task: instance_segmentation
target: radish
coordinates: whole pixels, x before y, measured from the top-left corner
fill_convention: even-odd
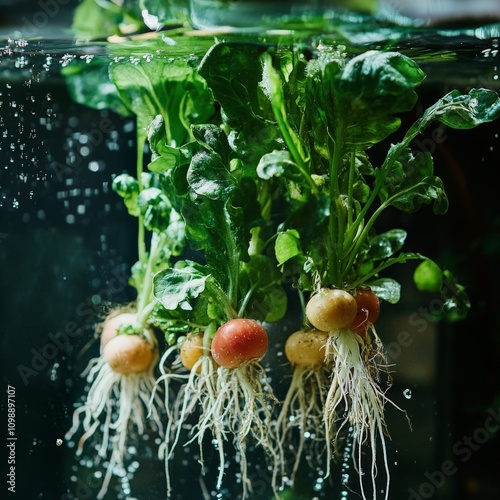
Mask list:
[[[352,295],[346,291],[338,289],[334,289],[322,288],[310,298],[306,306],[306,315],[307,319],[313,326],[319,330],[327,332],[349,327],[356,317],[358,309],[356,301]]]
[[[149,328],[138,324],[137,314],[128,312],[112,312],[98,328],[101,332],[101,355],[91,360],[84,374],[90,386],[86,400],[74,413],[72,427],[66,434],[66,439],[71,439],[81,427],[84,431],[78,443],[77,456],[82,453],[85,442],[101,430],[102,434],[101,441],[96,452],[101,458],[109,460],[103,483],[97,495],[98,500],[104,498],[111,478],[116,468],[122,466],[127,447],[127,441],[131,425],[135,426],[139,434],[144,434],[146,416],[145,407],[151,398],[161,407],[161,400],[156,395],[152,396],[155,384],[154,368],[157,357],[157,346],[149,341],[155,337]],[[150,413],[153,427],[162,435],[163,428],[157,406],[151,404]],[[134,333],[129,334],[121,333],[126,330]]]
[[[316,330],[299,330],[291,335],[287,340],[285,346],[285,354],[290,363],[295,366],[314,368],[325,363],[325,350],[328,337],[327,333]]]
[[[209,325],[204,333],[191,335],[185,340],[180,349],[179,360],[190,371],[188,375],[169,369],[168,357],[177,351],[177,345],[167,351],[160,362],[161,378],[157,381],[164,383],[166,395],[170,392],[170,384],[174,381],[183,381],[174,405],[167,406],[170,416],[167,426],[165,443],[162,449],[167,471],[167,494],[171,492],[169,464],[180,438],[183,426],[191,413],[198,407],[200,416],[189,441],[198,441],[201,455],[200,461],[203,465],[203,442],[209,432],[219,457],[219,471],[216,488],[221,488],[226,465],[225,448],[230,437],[239,458],[240,471],[244,499],[251,487],[246,454],[246,443],[248,438],[260,445],[271,459],[273,471],[273,487],[276,488],[277,471],[283,469],[282,452],[272,425],[272,405],[276,403],[264,369],[259,362],[268,347],[268,336],[264,327],[256,321],[243,318],[232,318],[217,328],[215,324]]]
[[[357,306],[357,313],[355,318],[351,324],[350,329],[359,335],[365,340],[368,340],[367,332],[369,327],[371,327],[378,319],[380,312],[380,302],[377,296],[368,288],[361,288],[356,291],[354,296]]]
[[[117,336],[120,329],[125,326],[136,325],[137,321],[137,314],[130,312],[117,311],[109,314],[102,324],[102,330],[100,336],[100,343],[101,353],[106,344],[113,338]]]
[[[268,338],[266,330],[256,321],[248,319],[242,319],[238,318],[229,321],[220,327],[214,336],[211,347],[212,356],[219,365],[228,368],[236,368],[247,362],[255,360],[257,361],[264,356],[268,346]]]
[[[154,355],[153,347],[144,339],[136,335],[118,335],[111,339],[104,347],[102,355],[113,371],[124,375],[141,373],[147,370],[152,362]]]
[[[203,342],[203,335],[200,334],[196,335],[192,335],[188,336],[181,346],[180,353],[180,359],[184,367],[191,371],[196,365],[197,374],[201,372],[201,366],[199,362],[204,353]]]

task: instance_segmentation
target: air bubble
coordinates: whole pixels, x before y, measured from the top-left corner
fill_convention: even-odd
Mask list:
[[[411,399],[412,397],[412,393],[411,389],[408,388],[403,391],[404,398],[405,397],[407,399]]]

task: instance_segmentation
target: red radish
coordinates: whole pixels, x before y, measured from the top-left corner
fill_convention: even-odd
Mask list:
[[[380,313],[380,301],[373,291],[368,288],[361,288],[356,291],[356,293],[354,297],[357,304],[357,314],[350,327],[350,329],[364,338],[366,337],[368,327],[376,322]]]
[[[326,332],[337,330],[349,327],[356,316],[358,310],[355,298],[349,293],[343,290],[324,288],[310,298],[306,306],[306,316],[309,322],[317,329]]]
[[[143,338],[137,335],[129,335],[123,334],[112,338],[105,346],[103,350],[102,355],[113,371],[124,375],[141,373],[146,371],[151,364],[153,359],[154,353],[153,347]]]
[[[217,331],[212,341],[211,350],[214,360],[221,366],[228,368],[236,368],[248,361],[260,359],[266,352],[268,345],[268,336],[266,330],[256,321],[249,319],[241,319],[237,318],[229,321],[221,326]]]

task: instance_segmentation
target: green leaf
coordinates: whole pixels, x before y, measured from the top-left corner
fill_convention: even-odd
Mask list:
[[[443,273],[440,267],[433,261],[428,258],[418,265],[414,272],[413,278],[418,290],[422,292],[438,292],[442,289],[443,283]]]
[[[119,25],[123,17],[123,13],[119,6],[110,2],[99,6],[96,0],[83,0],[77,7],[73,16],[72,29],[76,36],[82,38],[100,38],[119,33]]]
[[[260,83],[262,72],[260,57],[267,49],[265,45],[238,43],[217,43],[207,52],[198,69],[199,73],[207,82],[216,100],[222,107],[224,121],[231,130],[229,136],[231,148],[242,157],[260,158],[263,154],[276,147],[276,140],[279,134],[273,121],[269,121],[267,117],[272,117],[271,111],[264,108]]]
[[[220,126],[209,124],[204,124],[202,125],[194,125],[192,128],[192,132],[194,137],[200,145],[201,145],[210,153],[219,155],[223,162],[228,164],[231,158],[232,153],[228,143],[227,136]]]
[[[400,156],[399,160],[394,163],[385,178],[383,188],[379,191],[383,203],[393,206],[402,211],[411,213],[419,210],[422,205],[432,203],[434,214],[445,214],[448,208],[448,201],[441,178],[433,175],[434,167],[431,154],[427,152],[419,152],[415,157],[408,147]]]
[[[202,151],[193,157],[187,173],[187,180],[191,188],[196,194],[201,195],[213,200],[225,200],[236,188],[236,181],[230,173],[218,154],[210,154],[205,151]]]
[[[129,214],[133,216],[139,216],[141,212],[138,204],[139,188],[138,181],[133,177],[127,174],[121,174],[113,179],[112,187],[115,192],[124,199],[124,202]]]
[[[288,151],[276,150],[262,156],[257,166],[257,175],[264,180],[268,180],[274,177],[300,178],[300,175],[297,175],[297,167]]]
[[[443,308],[443,319],[447,321],[452,322],[464,319],[467,316],[471,306],[469,299],[464,286],[459,284],[453,274],[446,269],[443,273],[444,280],[441,292],[441,296],[444,301]]]
[[[348,61],[343,71],[338,72],[336,61],[328,64],[333,66],[332,88],[333,98],[336,105],[335,116],[345,133],[344,146],[350,150],[363,150],[381,141],[400,127],[400,119],[395,115],[412,109],[417,99],[415,89],[426,76],[414,61],[398,52],[388,52],[368,51]],[[326,67],[324,74],[328,75]]]
[[[149,187],[151,188],[144,189],[139,193],[137,201],[138,206],[144,218],[144,226],[149,230],[163,231],[167,228],[170,222],[171,205],[168,199],[161,190],[155,187]]]
[[[367,284],[379,299],[384,300],[392,304],[395,304],[399,302],[401,293],[401,286],[396,280],[389,278],[383,278],[371,281]]]
[[[175,210],[172,210],[170,214],[170,220],[165,233],[166,239],[165,247],[168,249],[168,252],[171,256],[180,256],[185,247],[186,227],[185,222]],[[165,255],[167,252],[164,251]]]
[[[367,253],[367,258],[374,260],[382,260],[392,256],[403,247],[407,235],[406,231],[399,229],[394,229],[384,233],[371,237],[369,241],[369,249]]]
[[[156,30],[160,29],[165,25],[181,24],[187,20],[188,14],[187,2],[180,0],[140,0],[140,5],[146,25],[152,30]]]
[[[450,92],[425,111],[423,115],[408,131],[405,137],[405,142],[408,143],[427,128],[431,123],[438,120],[447,125],[453,128],[460,129],[469,129],[488,122],[495,120],[500,117],[500,96],[494,91],[486,89],[471,89],[469,93],[464,95],[457,90],[454,90]]]
[[[295,257],[304,255],[303,254],[300,243],[300,233],[296,230],[288,230],[285,232],[279,234],[276,240],[275,248],[275,252],[277,260],[280,265],[284,264],[287,261]]]
[[[256,319],[260,319],[269,323],[278,321],[286,316],[288,302],[288,298],[286,293],[282,286],[278,283],[276,283],[266,289],[259,304],[259,307],[253,307],[258,313],[253,311],[252,316]]]
[[[123,103],[114,84],[110,81],[108,71],[109,62],[94,58],[91,63],[76,61],[60,70],[64,76],[66,85],[73,100],[78,103],[97,110],[110,109],[123,116],[130,116],[132,113]]]
[[[252,255],[249,261],[243,264],[240,274],[240,295],[246,299],[244,310],[239,312],[248,317],[262,321],[272,322],[280,319],[286,314],[287,300],[287,296],[281,284],[282,277],[274,261],[263,255]]]
[[[152,172],[165,172],[170,170],[181,163],[181,149],[170,146],[167,142],[168,138],[167,138],[163,115],[157,115],[148,127],[148,132],[147,136],[152,154],[152,160],[148,165],[148,169]]]
[[[423,121],[425,122],[427,116],[436,116],[442,123],[456,129],[469,129],[488,122],[495,120],[500,117],[500,99],[498,95],[495,91],[484,89],[473,89],[467,94],[462,96],[458,90],[452,91],[441,99],[425,113]]]
[[[207,280],[210,276],[204,273],[200,265],[195,267],[189,265],[183,268],[168,268],[156,274],[154,278],[154,297],[168,310],[174,310],[178,308],[185,310],[193,310],[191,302],[198,297],[205,289]]]
[[[261,124],[262,120],[259,116],[259,107],[258,90],[261,77],[260,56],[267,48],[253,44],[216,43],[207,53],[201,62],[198,69],[199,73],[208,83],[217,101],[221,104],[230,123],[233,128],[241,128],[246,127],[250,124],[254,125]]]
[[[139,130],[145,132],[158,114],[162,115],[165,129],[165,143],[169,146],[180,147],[191,139],[189,124],[206,120],[213,112],[213,107],[205,84],[186,60],[175,58],[154,57],[146,59],[133,58],[110,63],[110,78],[116,87],[122,100],[129,110],[137,116]],[[199,103],[199,109],[192,108]]]

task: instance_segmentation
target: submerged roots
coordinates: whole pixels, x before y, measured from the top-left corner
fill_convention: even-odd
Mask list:
[[[374,342],[366,345],[360,337],[349,331],[341,330],[331,333],[327,345],[326,357],[332,361],[332,378],[325,404],[323,422],[325,432],[332,428],[339,415],[344,415],[340,420],[339,431],[344,427],[351,427],[354,441],[353,452],[356,468],[360,477],[360,485],[363,498],[367,498],[364,489],[362,478],[362,445],[367,444],[371,447],[371,461],[370,468],[372,484],[373,498],[376,499],[377,458],[376,453],[378,441],[380,441],[386,477],[385,499],[388,498],[390,476],[385,439],[387,432],[384,416],[384,406],[387,401],[399,408],[389,400],[379,385],[380,372],[387,372],[387,366],[381,341],[373,329]]]
[[[332,458],[330,450],[330,438],[333,434],[333,428],[326,429],[323,424],[323,407],[328,379],[328,376],[324,365],[312,367],[298,366],[294,367],[292,380],[276,423],[281,448],[285,449],[285,443],[291,443],[294,435],[298,436],[298,442],[297,446],[290,444],[289,448],[293,453],[293,464],[289,481],[293,484],[303,454],[307,448],[308,454],[318,459],[322,456],[326,448],[327,454],[326,459],[328,463]]]
[[[123,466],[123,462],[126,451],[127,439],[133,426],[140,436],[146,431],[145,424],[146,417],[145,410],[149,405],[150,399],[154,389],[155,379],[153,371],[154,362],[147,371],[142,373],[125,375],[114,372],[104,358],[100,357],[92,360],[83,374],[90,386],[85,403],[74,412],[72,428],[66,433],[66,439],[71,439],[81,427],[83,433],[78,442],[77,455],[81,455],[86,441],[97,434],[102,426],[102,434],[97,450],[98,456],[104,459],[109,459],[104,481],[96,498],[102,499],[106,493],[115,468]],[[154,395],[156,405],[152,405],[150,415],[153,426],[159,433],[164,434],[158,408],[162,406],[160,398]]]
[[[200,463],[204,468],[203,447],[204,438],[209,431],[219,456],[219,471],[216,484],[217,488],[221,489],[226,462],[224,448],[226,441],[231,440],[238,455],[243,491],[243,499],[251,490],[246,453],[248,440],[262,448],[270,459],[273,470],[273,478],[277,478],[277,471],[283,467],[282,452],[272,426],[272,410],[275,400],[263,368],[259,363],[251,362],[234,369],[228,369],[216,366],[210,355],[202,355],[193,367],[188,375],[166,371],[163,363],[172,352],[171,348],[163,357],[161,364],[162,375],[158,381],[166,386],[165,394],[169,394],[170,384],[174,380],[185,382],[179,391],[173,405],[169,406],[167,412],[169,417],[166,432],[166,438],[161,454],[165,460],[167,477],[168,497],[171,493],[169,462],[179,441],[182,429],[191,413],[198,409],[199,419],[192,431],[192,435],[186,444],[197,441],[200,451]],[[276,489],[275,480],[272,487]]]

